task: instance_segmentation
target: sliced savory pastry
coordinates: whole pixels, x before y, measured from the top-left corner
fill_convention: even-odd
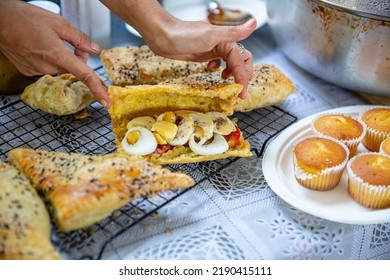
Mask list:
[[[189,187],[194,185],[194,180],[185,174],[178,172],[174,173],[167,169],[143,160],[138,160],[123,154],[112,154],[100,156],[27,149],[19,148],[10,150],[8,160],[24,172],[31,181],[36,189],[43,193],[52,207],[55,222],[62,231],[71,231],[89,226],[109,216],[113,211],[138,198],[175,188]]]
[[[150,50],[148,46],[145,45],[141,46],[125,46],[104,50],[102,51],[100,56],[108,78],[112,85],[124,86],[129,85],[151,84],[156,84],[169,79],[186,76],[191,74],[198,73],[208,72],[207,65],[208,64],[169,59],[156,55]]]
[[[0,259],[15,259],[19,260],[36,259],[60,259],[60,255],[55,250],[50,240],[51,230],[51,225],[49,215],[43,202],[36,191],[25,176],[12,166],[4,162],[0,162]]]
[[[180,78],[184,78],[196,74],[205,74],[205,76],[201,75],[196,75],[188,81],[202,79],[210,81],[214,83],[233,83],[233,78],[228,79],[227,81],[221,78],[222,67],[219,71],[209,71],[205,63],[200,63],[168,59],[154,54],[147,45],[139,46],[126,46],[103,50],[101,53],[101,59],[108,78],[112,85],[124,86],[131,85],[140,85],[142,84],[153,85],[167,81],[171,84],[177,82],[181,83],[181,81],[170,81]],[[295,86],[288,77],[274,65],[266,64],[262,64],[254,66],[253,77],[249,82],[248,97],[243,100],[239,99],[234,109],[238,112],[250,111],[259,108],[278,104],[285,100],[288,96],[296,91]]]
[[[148,116],[135,117],[126,124],[127,133],[117,135],[119,142],[117,147],[118,153],[124,153],[135,156],[141,156],[149,161],[162,164],[185,163],[205,161],[225,158],[233,156],[240,157],[247,157],[251,156],[249,141],[243,139],[242,133],[236,123],[231,120],[225,115],[219,112],[211,112],[203,113],[195,111],[182,110],[180,111],[168,111],[154,117]]]
[[[278,104],[285,100],[288,96],[296,91],[296,89],[292,82],[277,68],[274,65],[262,64],[254,66],[252,79],[248,83],[248,88],[247,97],[244,99],[236,98],[236,102],[234,106],[234,112],[244,112],[254,110],[260,108]],[[170,80],[160,83],[160,85],[167,85],[171,86],[176,84],[181,85],[185,84],[189,85],[193,85],[194,88],[200,84],[207,88],[208,85],[220,85],[221,87],[220,91],[223,91],[226,86],[234,84],[233,76],[225,80],[221,76],[221,71],[216,71],[214,72],[195,74]]]
[[[21,96],[21,100],[32,108],[41,110],[54,115],[67,115],[76,113],[82,110],[95,101],[95,99],[91,92],[85,84],[77,80],[76,77],[71,74],[64,74],[56,76],[46,75],[42,77],[34,83],[26,87]]]
[[[241,84],[212,82],[200,74],[191,76],[156,85],[130,86],[123,88],[111,85],[108,90],[108,94],[112,102],[109,112],[111,118],[118,152],[141,156],[153,162],[161,164],[199,162],[235,156],[246,157],[251,155],[249,142],[243,139],[240,129],[227,116],[233,114],[233,107],[242,89]]]
[[[194,75],[189,79],[181,79],[156,85],[143,85],[123,87],[115,86],[109,86],[108,90],[108,94],[112,102],[109,112],[113,122],[114,135],[120,130],[124,131],[128,121],[135,117],[159,114],[165,111],[188,110],[194,110],[202,112],[216,111],[224,113],[226,115],[230,115],[234,114],[233,107],[243,86],[239,84],[214,82],[209,80],[204,76],[198,76]]]

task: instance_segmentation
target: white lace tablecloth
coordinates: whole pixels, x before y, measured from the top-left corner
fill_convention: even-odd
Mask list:
[[[338,223],[307,214],[286,203],[273,192],[264,179],[261,157],[255,156],[238,160],[214,176],[172,200],[154,214],[148,216],[113,238],[102,230],[101,238],[106,237],[109,241],[102,250],[98,258],[107,259],[216,259],[220,260],[301,259],[390,259],[390,223],[366,225],[355,225]],[[300,119],[318,112],[334,108],[352,105],[367,104],[357,94],[330,84],[312,76],[300,69],[285,57],[274,41],[267,26],[263,26],[242,43],[254,55],[254,64],[267,63],[276,65],[294,82],[298,90],[278,107]],[[114,21],[112,46],[128,45],[141,45],[144,41],[125,31],[123,23]],[[106,149],[99,152],[104,153],[113,149],[112,140],[104,136],[108,134],[107,127],[94,127],[94,123],[89,123],[83,130],[96,130],[99,135],[97,143]],[[8,125],[0,126],[0,146],[3,151],[19,143],[10,143],[13,139]],[[0,123],[9,122],[13,111],[2,110],[0,101]],[[74,240],[73,247],[81,251],[93,245],[93,240],[82,245]],[[17,97],[3,97],[2,104],[16,102]],[[71,142],[68,138],[56,144],[60,150]],[[95,58],[90,61],[92,66],[100,62]],[[65,251],[61,251],[64,257],[73,258]],[[92,148],[81,146],[80,152]],[[62,123],[66,129],[66,119],[61,119]],[[80,239],[80,235],[75,234],[75,239]],[[61,250],[61,241],[56,243]],[[43,122],[41,132],[46,128]],[[48,133],[45,141],[50,141]],[[46,143],[38,143],[39,148]],[[98,113],[103,109],[97,107]],[[12,107],[19,106],[17,102]],[[72,136],[72,130],[68,135]]]
[[[147,218],[136,225],[128,232],[116,238],[102,256],[106,259],[288,259],[390,259],[390,224],[356,225],[337,223],[307,214],[286,203],[273,192],[264,180],[261,158],[253,157],[242,160],[226,169],[214,183],[198,186],[164,206],[158,213]],[[367,103],[353,92],[343,89],[312,76],[299,68],[285,57],[274,41],[267,25],[256,31],[247,39],[242,42],[245,47],[253,53],[254,64],[267,63],[277,65],[293,82],[299,90],[285,101],[279,107],[301,119],[315,113],[334,108]],[[124,39],[113,43],[120,45],[126,43]],[[138,39],[131,35],[126,36],[138,43]]]
[[[279,198],[270,188],[264,180],[261,157],[244,159],[224,170],[222,174],[213,182],[198,186],[169,203],[156,213],[137,224],[128,232],[116,238],[102,256],[106,259],[348,259],[390,259],[390,224],[354,225],[337,223],[313,216],[296,209]],[[293,81],[298,90],[285,101],[279,107],[301,119],[312,114],[326,110],[345,106],[367,104],[364,100],[354,93],[323,81],[303,71],[285,57],[274,41],[267,24],[241,43],[253,53],[254,64],[267,63],[276,65]],[[142,40],[129,34],[124,36],[138,44],[142,44]],[[112,42],[116,45],[126,44],[126,40],[119,36],[120,40]],[[117,33],[122,28],[119,23]]]

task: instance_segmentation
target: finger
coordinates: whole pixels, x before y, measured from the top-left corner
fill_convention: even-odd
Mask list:
[[[91,40],[87,35],[72,25],[67,21],[65,21],[64,26],[61,27],[56,29],[57,34],[61,37],[60,38],[66,41],[80,51],[86,52],[89,53],[98,53],[101,51],[101,47],[96,43]]]
[[[213,44],[215,45],[222,42],[234,42],[241,41],[248,37],[255,29],[257,24],[256,19],[252,18],[245,23],[241,25],[233,26],[222,26],[212,25],[212,31],[211,29],[212,36],[206,37],[211,39]]]
[[[74,53],[77,57],[81,61],[85,63],[87,62],[89,55],[89,53],[82,51],[76,48],[74,51]]]
[[[240,94],[240,98],[245,98],[247,93],[247,86],[248,82],[252,75],[252,56],[250,52],[245,50],[242,54],[236,43],[228,43],[226,44],[220,44],[215,47],[215,52],[223,58],[226,62],[226,68],[222,74],[222,78],[227,78],[232,74],[236,83],[243,85],[243,89]]]
[[[226,68],[222,71],[222,75],[221,73],[223,79],[227,79],[232,76],[233,73],[232,72],[230,69],[231,68]]]
[[[221,66],[221,59],[217,59],[213,60],[209,62],[208,61],[207,67],[209,70],[214,71],[220,68]]]
[[[68,72],[73,74],[76,78],[84,83],[91,91],[97,100],[107,109],[111,106],[111,102],[101,81],[95,72],[87,65],[75,57],[69,48],[61,58],[61,62],[60,60],[58,64],[62,66]]]

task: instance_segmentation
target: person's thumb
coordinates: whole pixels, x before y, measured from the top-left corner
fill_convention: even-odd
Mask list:
[[[243,24],[235,26],[215,26],[215,28],[218,28],[218,32],[215,32],[216,35],[215,38],[218,42],[231,42],[240,41],[248,37],[256,28],[257,23],[255,18],[252,18]]]

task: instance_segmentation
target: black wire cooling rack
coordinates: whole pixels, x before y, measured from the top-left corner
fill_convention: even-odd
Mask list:
[[[26,105],[20,100],[18,95],[0,95],[0,159],[6,161],[8,153],[13,148],[22,147],[88,154],[106,154],[115,152],[114,136],[112,130],[111,121],[107,112],[98,102],[88,106],[89,117],[82,119],[77,119],[73,116],[58,117],[39,110],[35,110]],[[230,158],[209,162],[169,165],[165,166],[173,171],[183,171],[196,181],[195,187],[177,190],[171,190],[152,197],[138,199],[128,204],[115,212],[109,217],[94,225],[89,228],[68,233],[62,232],[53,225],[52,240],[58,250],[71,259],[101,259],[103,253],[113,240],[124,233],[130,231],[132,227],[176,198],[193,188],[198,186],[236,161],[241,158]],[[296,121],[296,117],[275,106],[271,106],[246,113],[236,113],[233,117],[238,118],[238,125],[242,131],[244,138],[249,140],[254,156],[261,157],[269,141],[284,129]],[[103,67],[99,67],[96,72],[107,82]]]

